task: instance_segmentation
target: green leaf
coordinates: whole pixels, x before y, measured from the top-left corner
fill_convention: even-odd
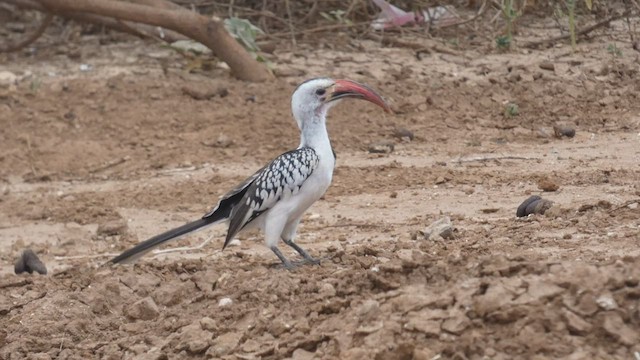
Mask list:
[[[592,9],[592,0],[585,0],[585,4],[590,12]]]
[[[257,36],[264,33],[261,29],[252,24],[248,20],[232,17],[224,20],[225,27],[232,37],[233,37],[242,44],[245,48],[251,52],[255,52],[259,51],[259,48],[255,41]]]

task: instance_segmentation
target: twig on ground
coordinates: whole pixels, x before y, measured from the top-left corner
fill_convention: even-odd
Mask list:
[[[630,200],[608,211],[611,212],[609,213],[617,211],[635,203],[636,203],[640,204],[640,199],[633,199],[635,200]]]
[[[386,36],[383,36],[371,33],[369,33],[365,36],[370,39],[381,43],[385,45],[408,48],[416,51],[418,57],[420,53],[429,53],[435,52],[447,54],[455,56],[463,57],[468,59],[469,57],[460,52],[444,47],[434,44],[427,46],[423,43],[411,42]]]
[[[131,158],[128,156],[124,156],[124,157],[110,161],[107,163],[103,165],[101,165],[93,169],[89,170],[89,173],[94,173],[102,171],[107,169],[121,164],[129,160]]]
[[[0,284],[0,289],[2,289],[12,287],[18,287],[30,284],[31,284],[34,282],[30,279],[19,279],[21,280]]]
[[[211,235],[203,242],[196,246],[192,247],[181,247],[166,249],[160,250],[156,250],[152,252],[153,255],[157,255],[175,252],[181,252],[199,250],[203,248],[205,246],[213,239],[214,235]]]
[[[0,47],[0,52],[13,52],[18,51],[28,46],[34,42],[40,37],[51,23],[53,19],[53,14],[47,14],[43,20],[38,27],[35,32],[34,32],[29,36],[25,39],[15,44],[11,44],[5,47],[4,48]]]
[[[599,28],[606,26],[611,22],[629,16],[630,12],[627,11],[621,14],[617,14],[610,17],[597,23],[583,29],[576,31],[576,36],[582,36],[587,34]],[[534,48],[539,46],[543,44],[553,43],[558,41],[565,40],[570,38],[571,34],[565,34],[560,36],[555,37],[531,42],[524,44],[525,47]]]
[[[506,156],[484,156],[464,159],[460,158],[455,160],[451,162],[460,163],[481,162],[499,160],[540,160],[537,158],[518,156],[504,155]]]
[[[371,22],[360,22],[362,23],[342,24],[334,24],[321,26],[314,28],[297,31],[294,33],[297,35],[307,34],[320,32],[332,30],[337,30],[341,29],[354,28],[365,25],[369,25]],[[290,36],[290,31],[285,32],[274,33],[269,36],[276,37]]]
[[[47,291],[43,291],[35,297],[23,303],[16,304],[9,307],[8,309],[6,308],[0,310],[0,315],[5,315],[16,309],[19,309],[27,305],[32,302],[43,298],[47,295]]]
[[[55,255],[54,260],[59,261],[74,260],[79,259],[91,259],[105,257],[114,257],[120,254],[112,253],[101,253],[103,254],[85,255],[61,256],[56,256]]]

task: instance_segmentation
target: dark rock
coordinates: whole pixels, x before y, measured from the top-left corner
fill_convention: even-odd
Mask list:
[[[542,198],[536,195],[533,195],[528,198],[517,208],[516,215],[518,217],[523,217],[527,216],[531,214],[539,214],[544,215],[545,212],[553,206],[553,202]]]
[[[565,127],[557,125],[553,125],[554,134],[557,138],[561,138],[565,136],[569,138],[573,138],[576,134],[576,130],[570,127]]]
[[[14,265],[14,270],[15,274],[20,274],[24,272],[31,274],[35,271],[40,274],[45,275],[47,274],[47,269],[45,265],[31,249],[27,249],[22,252],[20,256],[16,261]]]

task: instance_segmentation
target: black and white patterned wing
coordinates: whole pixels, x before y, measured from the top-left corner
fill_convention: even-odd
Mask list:
[[[244,227],[260,215],[271,208],[284,197],[288,197],[297,193],[303,184],[317,167],[319,160],[315,151],[311,148],[303,147],[283,154],[276,158],[259,172],[252,183],[248,187],[244,195],[231,212],[229,228],[224,247]]]
[[[203,216],[203,219],[207,219],[215,221],[229,218],[232,210],[242,198],[245,194],[247,190],[256,179],[261,172],[267,167],[265,166],[246,179],[241,183],[225,194],[214,208]]]

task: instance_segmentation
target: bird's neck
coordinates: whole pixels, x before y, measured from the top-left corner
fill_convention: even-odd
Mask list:
[[[325,114],[314,114],[307,118],[302,122],[300,147],[309,147],[321,152],[326,151],[331,151],[331,146],[326,125],[326,121]]]

